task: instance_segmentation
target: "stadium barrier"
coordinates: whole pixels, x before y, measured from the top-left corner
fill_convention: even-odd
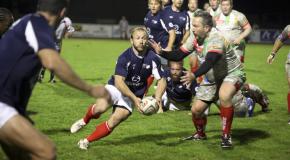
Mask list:
[[[74,24],[80,28],[80,29],[73,33],[72,37],[79,38],[120,38],[120,31],[119,26],[118,24],[114,25],[96,24]],[[280,34],[282,30],[270,29],[257,29],[252,31],[252,32],[248,38],[248,42],[251,43],[273,43],[278,35]],[[128,34],[129,36],[129,32],[131,28],[138,26],[139,25],[129,25]],[[287,44],[290,44],[290,40],[286,41]]]

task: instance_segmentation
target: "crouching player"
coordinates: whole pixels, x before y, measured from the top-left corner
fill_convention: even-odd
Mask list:
[[[195,88],[198,86],[195,80],[190,84],[188,85],[183,84],[180,80],[186,70],[183,66],[183,61],[177,61],[179,62],[171,61],[169,63],[169,68],[164,71],[165,78],[167,83],[166,90],[162,97],[162,104],[165,111],[168,110],[173,110],[171,111],[180,110],[190,110],[191,106],[192,99],[195,95]]]
[[[160,59],[155,54],[155,53],[147,49],[148,35],[146,29],[138,27],[131,30],[131,39],[130,39],[132,46],[119,56],[115,69],[115,73],[105,86],[110,94],[109,100],[102,98],[97,99],[95,104],[89,106],[87,112],[84,117],[74,123],[71,127],[71,133],[75,133],[90,122],[91,119],[100,117],[100,115],[108,110],[112,104],[114,108],[113,112],[107,121],[103,122],[97,126],[95,131],[92,134],[85,138],[80,140],[78,143],[80,149],[87,149],[89,144],[90,143],[109,135],[113,130],[116,127],[130,116],[133,110],[133,105],[141,112],[140,108],[141,100],[144,95],[147,85],[147,78],[153,75],[158,82],[155,97],[160,108],[161,108],[161,98],[165,90],[166,84],[161,67]]]
[[[269,100],[266,94],[257,86],[253,84],[251,84],[245,83],[241,88],[234,96],[232,100],[232,101],[234,108],[234,116],[237,117],[252,117],[254,113],[255,105],[257,102],[261,107],[261,111],[264,112],[268,112],[269,110]],[[217,106],[221,105],[220,104],[219,100],[218,102],[217,100]]]

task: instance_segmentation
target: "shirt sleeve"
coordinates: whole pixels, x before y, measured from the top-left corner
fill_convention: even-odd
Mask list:
[[[283,42],[289,39],[290,39],[290,25],[289,25],[287,26],[286,26],[282,32],[278,37],[279,40]]]
[[[56,50],[55,42],[53,37],[53,31],[51,27],[49,27],[49,26],[45,20],[39,17],[33,17],[27,24],[25,30],[25,36],[27,41],[29,45],[30,46],[34,49],[35,53],[42,49],[52,49]]]
[[[243,13],[239,13],[238,20],[239,23],[242,28],[247,27],[245,26],[250,25],[248,20],[244,14]]]
[[[119,75],[123,77],[127,77],[128,73],[128,68],[130,64],[130,62],[127,62],[125,58],[125,57],[120,56],[118,59],[115,70],[115,75]]]
[[[174,29],[174,26],[171,19],[168,17],[170,17],[167,13],[165,9],[164,11],[162,11],[160,15],[161,21],[163,28],[166,28],[168,31]]]
[[[208,42],[204,42],[208,44],[205,45],[206,47],[207,52],[218,53],[222,54],[224,52],[225,48],[225,39],[221,36],[217,34],[213,34],[215,35],[210,36],[207,41]]]

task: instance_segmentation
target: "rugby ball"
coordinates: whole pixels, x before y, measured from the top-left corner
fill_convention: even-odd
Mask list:
[[[147,96],[149,97],[144,97],[142,100],[141,106],[142,114],[149,116],[150,115],[157,113],[157,112],[159,108],[159,107],[156,102],[156,99],[150,96],[151,97]]]

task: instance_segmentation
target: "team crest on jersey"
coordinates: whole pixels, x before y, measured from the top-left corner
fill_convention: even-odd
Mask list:
[[[139,83],[141,79],[141,77],[140,76],[136,76],[136,75],[132,77],[132,82],[137,83]]]
[[[171,19],[175,18],[173,16],[169,16],[170,20]]]

